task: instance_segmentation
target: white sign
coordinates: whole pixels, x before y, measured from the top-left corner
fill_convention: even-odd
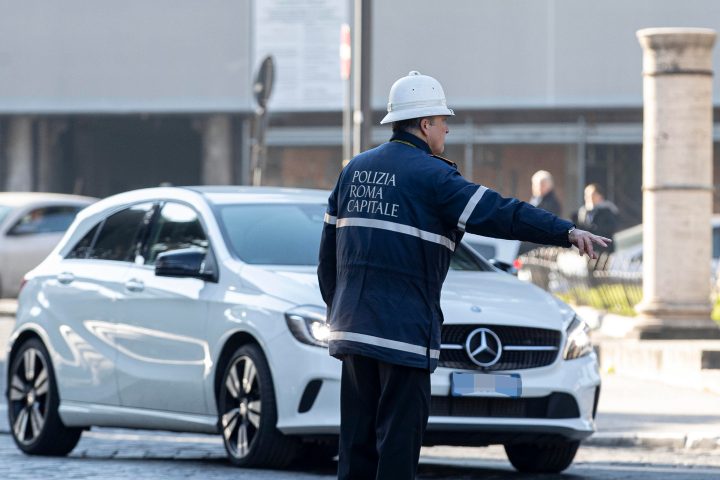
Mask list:
[[[257,70],[259,61],[267,55],[274,56],[276,68],[275,86],[267,108],[271,111],[324,111],[343,110],[343,84],[340,73],[340,35],[342,24],[348,23],[348,0],[255,0],[254,27],[255,35],[253,68]]]

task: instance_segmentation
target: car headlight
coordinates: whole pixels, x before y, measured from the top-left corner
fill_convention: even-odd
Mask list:
[[[290,310],[285,313],[285,317],[288,327],[295,338],[299,341],[306,344],[316,346],[327,347],[330,333],[329,327],[326,321],[326,312],[325,308],[314,306],[300,306]]]
[[[563,354],[563,358],[566,360],[576,359],[591,353],[593,349],[589,334],[590,329],[586,322],[575,316],[566,331],[567,335]]]

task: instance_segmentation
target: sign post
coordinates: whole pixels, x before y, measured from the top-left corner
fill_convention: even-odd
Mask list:
[[[274,83],[275,70],[273,57],[268,55],[263,60],[253,83],[253,94],[258,106],[256,110],[255,121],[255,133],[252,145],[251,165],[252,179],[252,185],[257,186],[261,185],[262,177],[262,172],[265,166],[266,154],[265,136],[268,121],[267,114],[267,107]]]

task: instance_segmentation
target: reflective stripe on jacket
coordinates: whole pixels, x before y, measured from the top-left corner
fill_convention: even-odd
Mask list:
[[[449,160],[432,155],[428,145],[416,136],[404,132],[395,134],[390,141],[356,156],[343,170],[329,199],[319,254],[318,277],[323,298],[328,306],[328,319],[331,331],[329,346],[330,354],[340,358],[346,354],[358,354],[395,364],[435,370],[440,354],[440,334],[443,317],[440,306],[441,288],[448,271],[451,257],[465,231],[482,235],[569,247],[567,233],[573,224],[516,199],[503,198],[495,191],[465,180]]]

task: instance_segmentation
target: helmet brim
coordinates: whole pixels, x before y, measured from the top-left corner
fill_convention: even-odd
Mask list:
[[[436,106],[438,107],[432,107],[418,108],[394,111],[387,113],[385,117],[381,120],[380,125],[405,120],[416,118],[421,118],[435,116],[453,116],[455,115],[453,110],[446,107]]]

